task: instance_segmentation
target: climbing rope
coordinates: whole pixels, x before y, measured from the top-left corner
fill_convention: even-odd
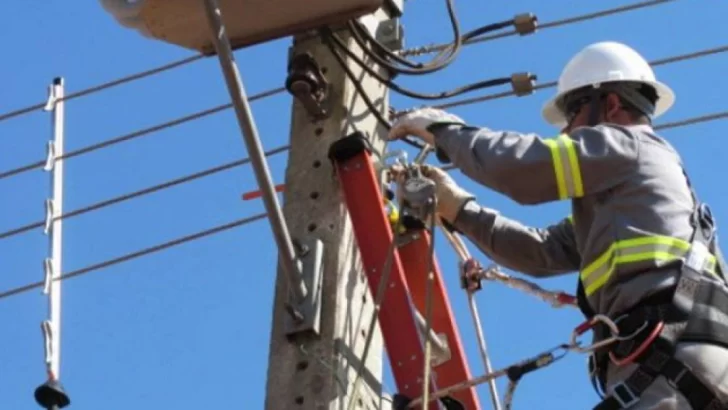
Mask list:
[[[508,393],[505,402],[506,409],[510,409],[514,391],[518,383],[524,375],[552,364],[566,356],[570,352],[589,353],[626,338],[619,336],[619,329],[615,322],[603,315],[597,315],[592,318],[580,324],[572,330],[570,341],[542,352],[535,356],[512,365],[438,390],[428,395],[426,400],[424,396],[413,400],[407,404],[406,408],[414,408],[428,402],[448,396],[455,392],[506,376],[509,380]],[[610,332],[610,337],[584,347],[578,338],[588,331],[601,324],[605,325]]]
[[[556,308],[567,306],[577,307],[576,297],[570,294],[560,291],[549,291],[532,282],[525,279],[513,277],[502,272],[498,266],[494,265],[484,269],[477,260],[471,258],[465,264],[463,271],[464,287],[480,289],[481,285],[479,281],[483,280],[496,281],[518,290],[536,297]]]

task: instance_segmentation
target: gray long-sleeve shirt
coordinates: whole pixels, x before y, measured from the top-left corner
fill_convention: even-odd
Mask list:
[[[693,201],[678,154],[669,143],[654,133],[649,125],[626,126],[610,125],[580,128],[549,140],[536,135],[472,127],[448,126],[436,131],[436,144],[466,176],[522,204],[536,204],[559,200],[571,200],[572,216],[545,228],[527,227],[471,200],[460,211],[454,225],[496,263],[531,276],[544,277],[578,271],[590,306],[596,312],[614,317],[647,295],[674,283],[678,261],[686,255],[692,231],[690,223]],[[708,254],[705,269],[715,271],[715,258]]]

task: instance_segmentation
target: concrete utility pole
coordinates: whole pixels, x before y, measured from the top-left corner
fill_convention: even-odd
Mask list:
[[[358,248],[354,240],[351,224],[327,155],[332,142],[357,130],[370,134],[374,149],[382,151],[385,130],[381,127],[320,37],[311,33],[295,37],[290,57],[292,71],[309,69],[322,75],[328,85],[327,95],[322,106],[327,112],[324,119],[313,119],[317,103],[298,97],[294,100],[291,130],[291,146],[285,182],[286,189],[283,210],[292,238],[301,241],[312,236],[323,242],[323,273],[319,335],[311,336],[299,333],[288,336],[291,319],[285,308],[290,292],[284,273],[279,267],[277,276],[266,393],[266,410],[300,409],[323,410],[341,410],[349,408],[354,382],[367,335],[367,328],[373,313],[373,300],[360,265]],[[389,401],[381,399],[382,361],[382,337],[377,326],[366,360],[366,365],[352,409],[389,409]],[[340,52],[372,100],[386,116],[388,108],[388,90]],[[335,31],[353,52],[369,62],[346,30]],[[389,11],[380,10],[366,23],[375,25],[390,19]],[[301,89],[294,84],[292,93]]]

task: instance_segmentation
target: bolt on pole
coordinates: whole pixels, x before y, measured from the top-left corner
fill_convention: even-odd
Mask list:
[[[239,125],[241,129],[258,185],[262,193],[262,197],[279,251],[279,257],[297,302],[303,301],[307,295],[307,290],[301,274],[301,270],[295,250],[275,192],[274,186],[261,144],[245,90],[238,70],[222,19],[222,14],[217,0],[205,0],[205,9],[214,44],[233,104]]]

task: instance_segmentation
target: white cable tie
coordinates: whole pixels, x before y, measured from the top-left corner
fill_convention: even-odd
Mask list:
[[[48,98],[46,104],[43,109],[45,110],[43,111],[52,111],[55,107],[55,105],[58,99],[57,98],[55,90],[56,90],[55,86],[56,85],[52,84],[48,87]]]
[[[50,366],[52,362],[53,356],[52,342],[53,338],[53,332],[52,323],[48,320],[42,321],[41,327],[43,332],[44,340],[44,345],[45,361],[46,365]]]
[[[56,154],[55,145],[54,141],[48,141],[47,148],[47,153],[46,162],[44,166],[44,171],[48,172],[53,170],[56,160]]]
[[[53,260],[50,258],[46,258],[44,261],[44,285],[42,293],[45,295],[49,295],[53,275],[54,271]]]
[[[45,202],[45,214],[46,214],[44,230],[44,234],[48,235],[51,229],[54,217],[54,203],[52,199],[47,199]]]

